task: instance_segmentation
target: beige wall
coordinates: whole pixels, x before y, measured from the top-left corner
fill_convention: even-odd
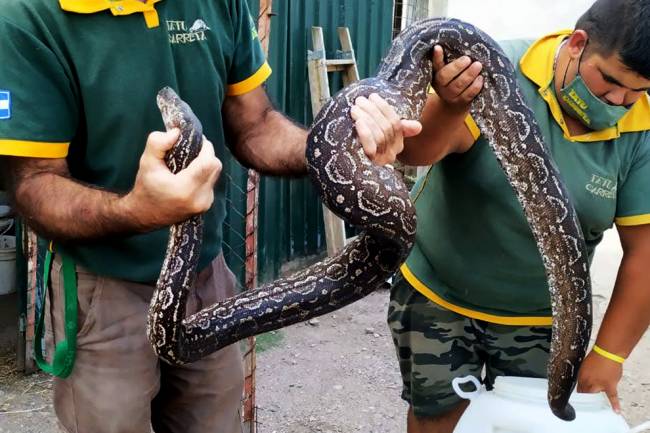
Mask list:
[[[461,0],[453,0],[448,2],[448,16],[465,20],[477,26],[498,40],[517,38],[534,38],[563,28],[573,28],[576,21],[592,4],[594,0]]]

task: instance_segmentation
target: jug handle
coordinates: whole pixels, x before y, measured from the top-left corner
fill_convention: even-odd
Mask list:
[[[650,429],[650,421],[648,421],[634,428],[630,429],[631,430],[627,433],[640,433],[649,429]]]
[[[9,231],[12,227],[14,223],[14,221],[13,219],[9,219],[4,221],[2,220],[0,220],[0,224],[8,224],[1,228],[0,229],[0,236],[4,235],[9,232]]]
[[[464,399],[470,400],[475,397],[480,393],[481,384],[477,378],[471,375],[467,375],[469,376],[453,378],[452,383],[452,387],[458,396]],[[476,390],[472,392],[466,392],[461,390],[460,385],[471,382],[476,386]],[[634,431],[629,433],[635,433]]]

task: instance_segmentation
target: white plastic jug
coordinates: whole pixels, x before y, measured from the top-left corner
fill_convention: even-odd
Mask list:
[[[0,295],[4,295],[14,293],[16,290],[16,248],[15,250],[16,241],[14,236],[0,236]]]
[[[453,388],[460,397],[470,400],[470,404],[455,428],[454,433],[639,433],[650,429],[650,421],[631,430],[623,418],[613,411],[605,393],[588,394],[574,393],[569,400],[576,411],[576,420],[569,422],[563,421],[552,414],[547,402],[547,379],[516,377],[497,377],[492,391],[487,391],[473,375],[461,378],[457,378],[452,381]],[[476,390],[472,392],[461,391],[460,385],[469,382],[473,383]]]
[[[12,215],[12,209],[8,205],[4,205],[0,204],[0,236],[6,234],[11,228],[14,222]]]

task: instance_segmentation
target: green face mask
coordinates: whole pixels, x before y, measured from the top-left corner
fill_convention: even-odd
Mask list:
[[[593,94],[584,82],[580,74],[580,69],[581,55],[579,60],[578,69],[576,76],[568,85],[564,86],[564,78],[560,91],[562,100],[566,102],[568,114],[572,117],[582,122],[584,125],[593,130],[601,130],[613,126],[629,111],[628,107],[607,104]],[[566,79],[566,70],[564,75]]]

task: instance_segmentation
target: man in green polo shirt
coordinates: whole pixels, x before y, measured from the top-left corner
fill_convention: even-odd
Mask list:
[[[417,242],[392,289],[388,319],[393,335],[404,383],[402,397],[409,403],[408,424],[409,433],[451,432],[466,406],[450,387],[452,378],[468,375],[481,376],[483,367],[488,387],[497,375],[545,376],[551,333],[550,301],[543,265],[521,207],[486,141],[469,115],[469,104],[482,88],[481,65],[463,57],[445,66],[440,46],[434,50],[435,76],[433,93],[422,117],[423,133],[407,142],[400,160],[413,165],[435,164],[413,189],[418,217]],[[590,256],[608,228],[616,223],[624,251],[616,287],[594,347],[585,360],[579,374],[578,392],[606,391],[615,410],[620,410],[616,387],[622,375],[622,360],[629,355],[650,323],[650,276],[646,269],[650,259],[650,105],[647,92],[650,87],[650,0],[598,0],[578,21],[574,30],[559,32],[534,41],[504,41],[502,47],[515,66],[521,89],[541,128],[545,141],[563,176],[580,219]]]
[[[240,354],[236,344],[188,366],[174,367],[158,362],[146,338],[145,327],[148,305],[164,254],[169,225],[204,211],[205,226],[197,283],[188,302],[188,314],[233,294],[235,282],[221,255],[222,225],[225,212],[224,183],[218,181],[226,144],[242,163],[270,175],[304,175],[306,132],[273,109],[261,86],[270,74],[246,0],[10,0],[3,3],[0,32],[0,149],[16,207],[28,224],[52,242],[53,256],[46,312],[50,356],[53,342],[68,336],[63,315],[63,291],[70,280],[65,263],[72,263],[72,279],[77,281],[78,311],[75,367],[54,380],[54,406],[61,425],[67,432],[122,433],[150,432],[231,433],[240,431],[239,410],[243,379]],[[154,132],[164,129],[155,100],[156,92],[166,85],[176,90],[202,121],[206,138],[198,158],[175,176],[166,167],[163,156],[178,138],[178,131]],[[416,121],[389,122],[396,114],[374,96],[359,99],[352,111],[364,149],[379,164],[391,162],[402,149],[402,137],[420,131]]]

